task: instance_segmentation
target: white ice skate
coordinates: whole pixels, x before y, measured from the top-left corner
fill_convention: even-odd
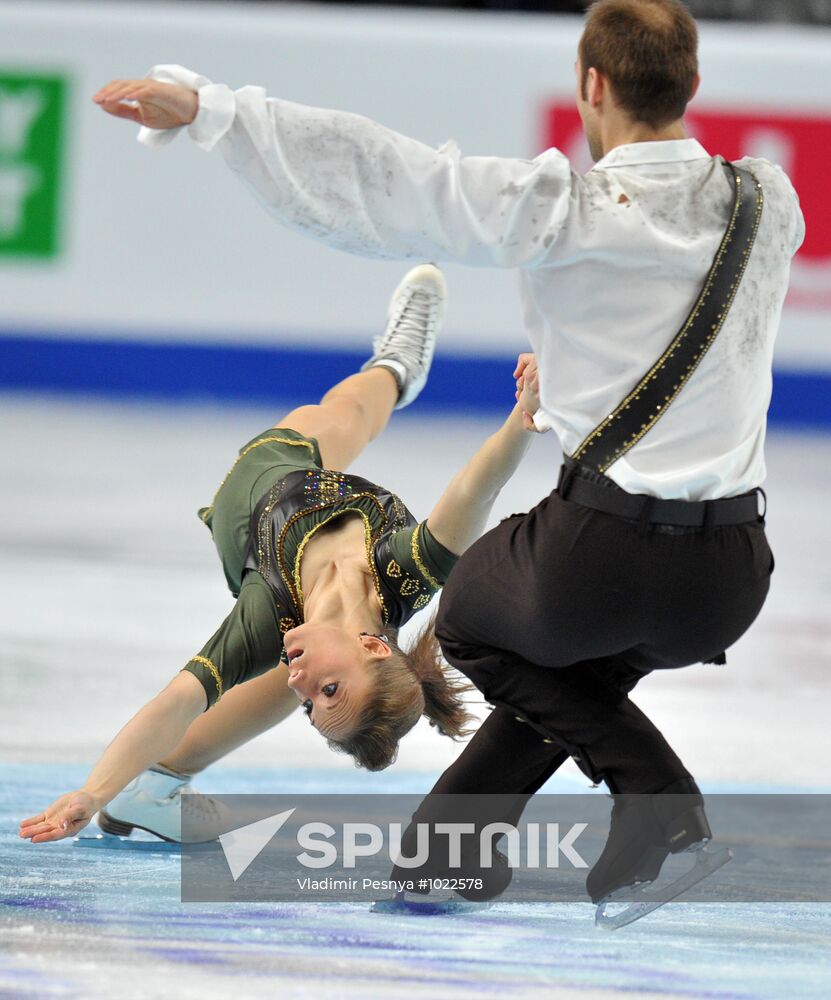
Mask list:
[[[190,778],[170,771],[150,768],[138,776],[97,815],[97,823],[105,833],[126,838],[136,829],[146,831],[165,841],[182,843],[182,810],[187,810],[186,829],[189,843],[202,843],[214,840],[228,827],[222,823],[227,819],[227,810],[209,796],[182,794],[195,791],[189,783]]]
[[[437,267],[428,264],[415,267],[408,272],[394,292],[389,305],[387,325],[382,335],[373,341],[373,356],[363,365],[361,370],[379,366],[389,369],[396,378],[400,394],[396,409],[401,409],[414,401],[425,385],[432,361],[436,338],[443,322],[446,296],[446,286],[442,273]]]

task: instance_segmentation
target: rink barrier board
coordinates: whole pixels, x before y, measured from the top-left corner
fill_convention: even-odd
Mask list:
[[[112,76],[142,75],[158,61],[178,61],[234,88],[260,84],[274,97],[362,114],[434,148],[452,138],[463,154],[531,158],[553,145],[564,151],[578,174],[592,164],[575,103],[574,58],[583,23],[578,16],[331,4],[103,3],[92,0],[0,0],[0,333],[65,334],[83,339],[152,340],[168,330],[176,340],[259,343],[270,347],[273,325],[294,333],[297,346],[331,350],[358,349],[360,331],[378,329],[390,292],[401,278],[402,264],[384,259],[368,264],[275,224],[227,168],[219,148],[205,156],[184,134],[158,153],[136,145],[134,125],[110,119],[89,98]],[[785,369],[831,372],[831,230],[826,173],[831,151],[831,110],[826,96],[831,34],[811,26],[701,23],[702,88],[689,109],[688,127],[709,151],[731,157],[760,156],[782,165],[793,178],[806,216],[808,236],[795,261],[778,344],[778,364]],[[521,337],[515,274],[498,269],[461,268],[442,250],[451,289],[443,352],[503,357]],[[17,104],[20,91],[42,99]]]
[[[265,404],[318,398],[337,381],[354,372],[366,361],[366,353],[347,350],[313,350],[282,346],[229,345],[37,336],[28,333],[21,335],[0,335],[0,389],[127,397],[161,401]],[[501,411],[512,400],[514,356],[437,354],[427,386],[419,399],[420,410]],[[773,426],[831,429],[831,371],[775,369],[769,420]]]

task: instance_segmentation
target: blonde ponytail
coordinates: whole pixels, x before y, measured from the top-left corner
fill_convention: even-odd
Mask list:
[[[420,682],[424,701],[423,714],[441,734],[457,739],[470,733],[469,725],[473,718],[464,707],[463,694],[473,689],[472,685],[445,663],[434,628],[434,620],[430,621],[407,652],[401,654]]]

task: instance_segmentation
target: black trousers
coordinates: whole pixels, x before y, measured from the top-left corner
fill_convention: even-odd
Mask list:
[[[657,728],[631,701],[628,693],[649,671],[714,661],[747,630],[765,603],[773,562],[761,518],[753,523],[694,529],[648,526],[563,500],[556,491],[527,514],[512,516],[480,539],[459,559],[442,594],[435,630],[448,661],[471,680],[495,708],[460,756],[439,781],[433,792],[493,792],[532,795],[570,754],[594,781],[603,780],[614,793],[656,793],[689,773]],[[710,720],[701,718],[702,731]]]

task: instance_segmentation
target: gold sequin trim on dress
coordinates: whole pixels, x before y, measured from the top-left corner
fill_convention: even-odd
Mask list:
[[[270,578],[269,561],[269,556],[271,549],[271,513],[279,501],[283,491],[285,480],[281,480],[270,488],[267,501],[257,523],[257,544],[258,572],[268,582]]]
[[[315,454],[315,447],[310,441],[293,439],[276,435],[271,435],[257,439],[246,446],[239,454],[233,465],[226,474],[216,492],[210,506],[206,508],[199,515],[204,522],[215,505],[217,497],[238,463],[252,451],[262,445],[270,443],[283,444],[307,448],[313,458]]]
[[[300,576],[300,563],[306,546],[314,534],[337,517],[349,512],[358,514],[364,523],[366,556],[382,611],[382,619],[385,624],[389,622],[388,610],[382,594],[381,583],[373,555],[373,545],[372,528],[367,513],[360,508],[351,506],[338,509],[310,530],[302,539],[296,550],[294,564],[290,572],[286,565],[284,552],[286,535],[291,526],[299,519],[329,505],[323,504],[318,507],[310,508],[297,512],[285,522],[281,530],[276,552],[282,576],[289,589],[295,606],[302,611],[304,601]],[[372,501],[383,518],[384,511],[376,497],[369,493],[350,495],[350,501],[366,498]]]
[[[353,486],[349,482],[345,474],[324,469],[307,470],[304,491],[324,503],[334,503],[352,494]]]
[[[215,664],[209,659],[200,655],[195,655],[188,662],[198,663],[206,667],[210,672],[215,682],[217,689],[217,702],[223,696],[223,682],[219,671]]]
[[[441,585],[433,576],[429,571],[422,559],[419,542],[419,534],[422,526],[420,522],[413,532],[411,539],[411,553],[415,563],[424,578],[431,587],[435,590],[441,589]]]
[[[393,507],[393,518],[390,526],[390,530],[395,531],[406,527],[409,519],[408,512],[405,506],[399,497],[395,494],[391,494],[391,498]]]

